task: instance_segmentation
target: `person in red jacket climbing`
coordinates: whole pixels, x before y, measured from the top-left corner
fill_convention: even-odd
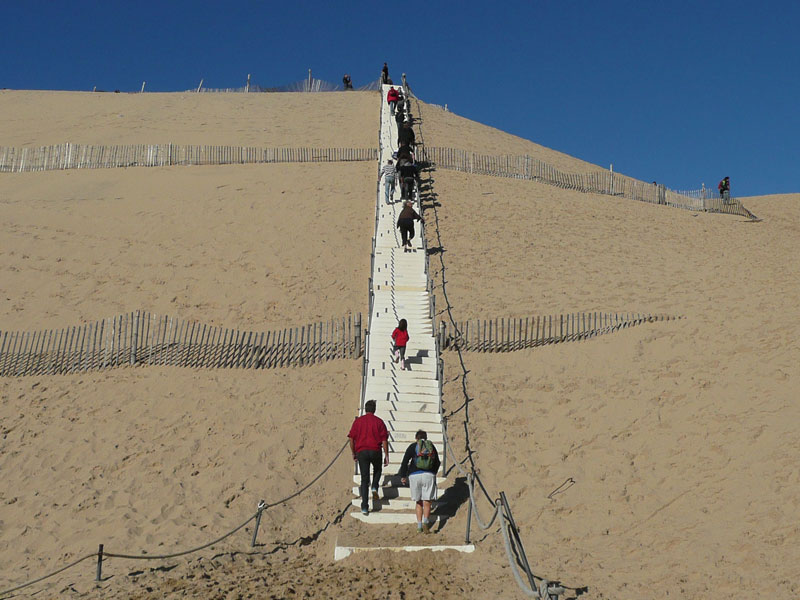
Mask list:
[[[407,323],[406,319],[400,319],[398,325],[394,330],[391,335],[393,342],[393,354],[394,362],[400,362],[400,366],[401,370],[405,370],[405,354],[407,342],[409,341],[409,335],[407,331]]]
[[[397,103],[399,100],[399,94],[397,89],[392,86],[387,93],[387,101],[389,105],[392,117],[394,116]]]

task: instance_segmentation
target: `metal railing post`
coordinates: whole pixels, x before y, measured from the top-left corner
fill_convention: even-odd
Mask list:
[[[94,579],[98,582],[102,581],[102,569],[103,553],[104,545],[99,543],[98,553],[97,554],[96,579]]]
[[[261,520],[263,511],[266,507],[266,504],[264,500],[260,500],[257,506],[257,513],[252,539],[251,546],[255,548],[257,541],[257,536],[260,525]]]
[[[471,472],[467,477],[468,492],[470,497],[468,501],[468,510],[466,528],[465,541],[466,545],[470,543],[470,531],[472,516],[472,486],[471,482],[472,478]]]

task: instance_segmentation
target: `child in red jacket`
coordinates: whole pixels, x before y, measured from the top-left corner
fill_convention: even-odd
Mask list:
[[[398,326],[394,330],[391,335],[394,345],[393,353],[395,362],[400,362],[401,370],[405,370],[405,356],[406,346],[409,339],[409,335],[407,331],[407,321],[404,319],[400,319]]]

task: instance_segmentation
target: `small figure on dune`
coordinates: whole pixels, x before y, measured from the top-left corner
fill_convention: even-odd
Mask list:
[[[383,420],[375,416],[376,404],[375,400],[368,400],[364,407],[365,412],[362,416],[355,419],[348,435],[349,443],[353,458],[358,464],[361,480],[360,492],[361,496],[361,512],[365,515],[369,515],[370,469],[372,465],[373,473],[371,484],[372,499],[377,501],[379,497],[378,492],[382,471],[381,458],[381,447],[385,455],[383,466],[388,466],[389,462],[388,431]]]
[[[436,499],[436,475],[440,466],[440,461],[437,450],[431,441],[427,439],[427,433],[423,430],[418,430],[415,436],[416,441],[409,445],[404,455],[399,472],[402,484],[409,486],[412,500],[416,503],[415,507],[417,524],[417,531],[426,533],[430,531],[431,502]]]
[[[390,82],[389,77],[389,72],[388,67],[386,62],[384,62],[383,65],[381,73],[381,83],[383,84],[387,84]]]
[[[405,252],[411,252],[411,241],[414,237],[414,221],[416,220],[424,223],[424,219],[413,209],[412,201],[406,200],[402,209],[398,217],[397,226],[400,230],[402,243]]]
[[[398,325],[394,330],[391,335],[393,343],[393,358],[395,363],[399,362],[401,370],[405,370],[405,357],[406,347],[409,340],[409,335],[407,331],[407,323],[406,319],[400,319]]]
[[[344,88],[346,90],[353,90],[353,88],[351,78],[349,74],[345,74],[342,79]]]
[[[727,204],[730,200],[730,178],[727,176],[720,181],[718,185],[718,189],[720,194],[720,198]]]
[[[392,204],[397,171],[392,159],[388,159],[387,164],[382,167],[380,176],[385,177],[385,201],[387,205]]]

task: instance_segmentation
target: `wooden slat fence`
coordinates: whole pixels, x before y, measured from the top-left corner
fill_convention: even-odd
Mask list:
[[[60,374],[101,370],[127,365],[154,365],[196,368],[236,368],[259,369],[310,365],[336,359],[360,357],[364,351],[364,338],[360,313],[286,329],[261,332],[217,327],[140,310],[82,325],[53,330],[0,332],[0,376],[14,376]]]
[[[600,171],[585,173],[567,173],[529,155],[485,155],[455,148],[423,147],[418,160],[434,164],[439,168],[500,177],[533,180],[563,188],[584,192],[618,196],[640,201],[696,211],[733,214],[755,219],[757,218],[736,199],[732,198],[726,203],[717,198],[704,198],[694,194],[685,195],[660,185],[646,183],[612,171]]]
[[[476,319],[456,323],[458,332],[448,331],[447,324],[443,321],[439,322],[438,340],[440,349],[457,349],[479,352],[506,352],[550,344],[587,339],[644,323],[673,320],[681,317],[635,313],[615,313],[584,312],[566,314],[519,318]]]
[[[17,148],[13,147],[0,147],[0,172],[25,172],[70,169],[88,169],[145,166],[249,164],[260,163],[378,161],[378,148],[271,148],[236,146],[183,145],[167,144],[150,145],[144,144],[107,146],[64,143],[50,146]]]

